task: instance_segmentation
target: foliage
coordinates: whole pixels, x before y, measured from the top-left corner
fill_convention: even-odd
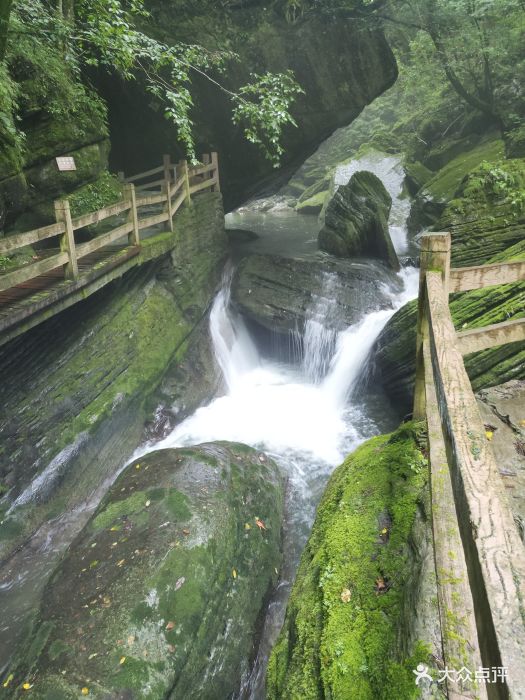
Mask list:
[[[525,55],[523,51],[523,33],[525,29],[525,15],[521,0],[415,0],[390,0],[389,9],[390,15],[381,10],[377,13],[418,33],[423,33],[430,42],[441,72],[464,102],[484,113],[505,128],[510,128],[522,122],[525,103]]]
[[[267,158],[273,161],[274,165],[279,165],[279,157],[284,153],[281,144],[282,129],[287,124],[298,126],[289,111],[290,106],[296,96],[304,91],[296,84],[291,71],[281,74],[275,74],[267,73],[262,76],[251,74],[252,82],[239,90],[239,94],[234,99],[235,107],[233,113],[233,120],[235,124],[246,123],[245,134],[249,141],[260,145]]]
[[[77,190],[68,197],[70,203],[72,216],[75,217],[91,212],[95,211],[117,201],[122,198],[122,191],[121,184],[117,178],[106,171],[104,171],[96,182],[85,185]]]
[[[46,110],[63,120],[84,106],[85,98],[89,96],[90,108],[98,108],[81,81],[81,72],[84,66],[98,67],[118,73],[126,80],[141,79],[147,90],[163,108],[166,118],[176,125],[179,139],[191,160],[195,161],[192,113],[192,77],[202,75],[231,97],[236,121],[246,123],[245,132],[250,141],[258,145],[275,164],[282,152],[278,142],[284,124],[295,124],[288,111],[299,90],[291,74],[270,74],[254,77],[255,81],[233,93],[222,86],[219,79],[239,57],[229,49],[208,50],[202,46],[180,42],[169,45],[149,36],[138,28],[138,23],[150,16],[142,0],[79,0],[62,5],[62,16],[40,0],[16,0],[11,18],[10,35],[20,35],[21,41],[9,41],[11,55],[7,63],[14,74],[34,74],[39,65],[43,80],[36,81],[34,103],[46,105]],[[13,102],[5,111],[7,123],[12,123],[20,106]],[[99,113],[104,110],[99,103]]]

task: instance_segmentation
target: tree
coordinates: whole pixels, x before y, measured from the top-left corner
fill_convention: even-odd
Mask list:
[[[12,0],[0,0],[0,63],[4,60],[6,50],[9,21],[12,3]]]
[[[191,160],[196,159],[191,111],[193,105],[192,90],[192,77],[197,74],[206,77],[216,88],[228,93],[232,103],[232,117],[235,123],[242,124],[246,138],[261,148],[267,157],[277,166],[282,153],[280,142],[282,131],[286,125],[296,125],[289,108],[301,90],[290,71],[278,74],[252,75],[251,83],[233,91],[228,90],[221,84],[221,77],[238,57],[230,50],[207,50],[204,46],[179,42],[169,45],[149,36],[139,28],[139,22],[150,16],[142,0],[56,0],[50,4],[39,0],[14,0],[12,7],[17,26],[9,29],[14,33],[31,30],[36,41],[62,48],[66,66],[70,72],[79,74],[83,66],[94,66],[117,72],[126,80],[142,80],[146,89],[163,107],[165,116],[177,127],[178,137]],[[2,26],[7,26],[11,2],[0,0],[0,7],[5,9]]]

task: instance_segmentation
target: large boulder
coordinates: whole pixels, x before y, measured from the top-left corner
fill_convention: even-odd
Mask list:
[[[235,307],[246,319],[271,333],[286,334],[290,332],[303,331],[307,321],[321,311],[324,327],[341,330],[358,321],[367,313],[378,306],[388,308],[392,302],[388,296],[377,284],[378,278],[390,284],[396,284],[395,276],[382,266],[351,261],[322,258],[311,260],[294,259],[272,255],[253,255],[243,259],[237,267],[232,286],[232,301]]]
[[[347,184],[339,187],[326,208],[323,227],[319,233],[318,242],[321,249],[340,257],[350,257],[365,256],[385,260],[394,270],[399,270],[399,263],[388,231],[388,218],[392,201],[381,180],[371,172],[359,171],[353,175]]]
[[[300,697],[310,700],[373,700],[386,697],[407,700],[420,696],[414,681],[413,670],[420,661],[430,666],[433,653],[436,659],[442,658],[438,614],[435,604],[436,589],[428,505],[426,443],[422,425],[406,424],[392,434],[373,438],[357,449],[333,474],[320,503],[311,535],[303,553],[288,605],[285,622],[271,656],[267,676],[267,700],[295,700]]]
[[[276,464],[258,451],[236,443],[211,443],[189,448],[158,450],[133,462],[121,474],[48,583],[39,612],[25,646],[20,651],[7,676],[15,698],[24,694],[23,683],[32,684],[31,697],[42,699],[72,700],[83,696],[124,700],[169,697],[184,700],[214,700],[231,697],[238,687],[242,672],[247,670],[257,622],[266,596],[276,581],[280,562],[280,538],[283,509],[283,479]]]
[[[415,357],[417,302],[413,301],[401,308],[388,322],[378,338],[374,351],[374,366],[379,378],[392,401],[403,411],[410,411],[412,403],[415,368]],[[525,303],[525,282],[465,292],[450,299],[450,309],[455,326],[458,330],[485,326],[524,316]],[[525,342],[516,342],[492,348],[465,356],[465,366],[475,390],[523,377],[525,369]],[[525,240],[490,259],[488,262],[496,262],[525,260]]]

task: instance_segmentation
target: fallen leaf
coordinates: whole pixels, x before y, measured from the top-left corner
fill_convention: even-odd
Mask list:
[[[8,687],[14,678],[14,674],[10,674],[7,678],[5,682],[3,683],[3,687],[6,688]]]
[[[98,564],[99,563],[98,560],[94,560],[89,564],[90,568],[95,568]]]
[[[136,470],[140,469],[140,464],[136,464],[135,467],[135,469],[138,469]]]
[[[175,590],[179,590],[185,582],[185,577],[180,577],[176,582],[175,586]]]
[[[341,592],[340,597],[342,602],[347,603],[350,601],[352,594],[350,590],[349,589],[345,589]]]
[[[237,572],[235,568],[233,569],[232,570],[232,575],[235,580],[237,577]]]
[[[168,646],[168,650],[172,653],[174,653],[176,651],[176,647],[174,645],[170,644]]]
[[[126,657],[124,656],[123,655],[120,659],[119,663],[120,665],[124,664],[125,660],[126,662]]]
[[[146,507],[149,507],[151,503],[150,499],[149,501],[148,499],[145,504]]]
[[[127,640],[128,646],[130,646],[134,644],[135,640],[135,636],[133,635],[129,635]]]
[[[114,526],[110,528],[110,531],[120,531],[120,526]]]
[[[88,660],[90,660],[96,657],[97,655],[98,657],[98,653],[93,653],[88,656]]]
[[[279,573],[277,568],[275,566],[274,570],[276,575],[280,574]]]
[[[114,542],[113,542],[111,546],[114,547],[118,545],[118,542],[116,541]]]
[[[245,530],[249,530],[251,529],[251,525],[249,523],[245,523]]]
[[[175,624],[173,621],[169,621],[166,626],[165,628],[168,632],[169,631],[175,628]]]
[[[388,529],[387,528],[384,528],[381,530],[381,534],[384,535],[388,533]]]
[[[265,530],[267,529],[264,523],[264,521],[256,517],[255,520],[256,523],[260,530]]]
[[[485,435],[487,439],[487,440],[491,441],[493,437],[493,431],[491,431],[487,430],[486,432],[485,430]]]
[[[378,577],[375,582],[376,586],[376,594],[378,594],[383,593],[387,591],[387,585],[383,577]]]
[[[122,567],[125,562],[125,559],[122,559],[116,564],[118,567]]]
[[[28,690],[32,688],[34,686],[28,682],[27,682],[23,684],[22,687],[24,690]]]
[[[87,696],[89,693],[89,689],[87,687],[83,687],[81,690],[81,694],[85,696]]]
[[[183,529],[182,531],[185,536],[188,536],[190,533],[191,532],[187,529]]]

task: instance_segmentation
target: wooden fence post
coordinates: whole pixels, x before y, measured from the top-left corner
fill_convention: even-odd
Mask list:
[[[423,351],[423,342],[428,336],[428,319],[426,313],[425,282],[427,270],[441,271],[445,289],[448,293],[448,281],[450,272],[451,240],[450,233],[429,233],[422,236],[421,240],[418,308],[416,346],[416,365],[413,414],[414,420],[422,420],[425,416],[425,375]]]
[[[128,235],[128,243],[131,245],[140,245],[140,235],[138,223],[138,216],[136,202],[136,195],[134,183],[126,183],[123,187],[124,198],[130,202],[130,207],[128,217],[128,222],[132,224],[132,230]]]
[[[219,164],[218,161],[218,152],[211,152],[211,161],[214,166],[214,178],[216,179],[216,183],[213,187],[212,191],[220,192]]]
[[[189,178],[188,165],[187,160],[181,160],[179,164],[180,168],[180,175],[184,180],[184,184],[183,186],[185,194],[186,204],[191,207],[191,199]]]
[[[64,224],[65,229],[64,233],[60,235],[60,251],[68,253],[69,258],[69,262],[64,265],[64,275],[66,279],[77,279],[79,275],[76,253],[74,234],[69,202],[68,200],[58,200],[54,202],[56,221]]]
[[[173,224],[173,213],[172,208],[171,187],[172,183],[171,172],[172,167],[170,155],[166,153],[163,157],[164,175],[164,182],[162,188],[166,196],[166,212],[168,216],[168,225],[172,233],[174,229]]]

